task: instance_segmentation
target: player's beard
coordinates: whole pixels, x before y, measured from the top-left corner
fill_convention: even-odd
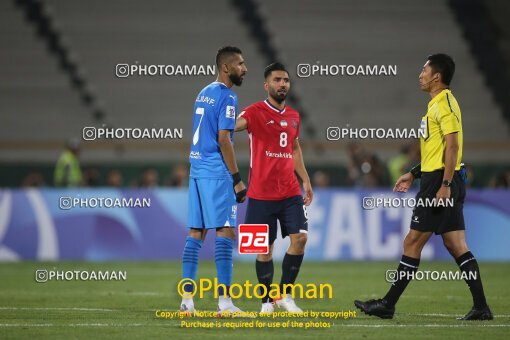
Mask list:
[[[275,100],[277,103],[281,103],[286,100],[286,99],[288,92],[282,93],[284,94],[280,94],[279,95],[278,90],[274,91],[270,91],[270,95],[274,101]]]
[[[230,81],[231,80],[233,84],[237,86],[241,86],[243,80],[241,76],[236,74],[233,74],[229,75],[229,77]]]

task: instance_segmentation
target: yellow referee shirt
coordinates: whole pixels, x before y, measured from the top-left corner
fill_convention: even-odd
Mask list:
[[[420,129],[422,133],[420,138],[421,152],[421,172],[430,172],[444,168],[444,159],[446,143],[444,136],[458,131],[458,138],[459,150],[455,170],[459,170],[461,162],[463,147],[462,119],[460,109],[457,101],[449,89],[445,89],[433,98],[428,105],[428,110],[426,114],[422,119]]]

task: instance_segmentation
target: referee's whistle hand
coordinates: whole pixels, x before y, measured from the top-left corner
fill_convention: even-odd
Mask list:
[[[400,177],[397,181],[393,189],[394,192],[407,192],[411,186],[414,180],[414,176],[410,173],[408,172]]]

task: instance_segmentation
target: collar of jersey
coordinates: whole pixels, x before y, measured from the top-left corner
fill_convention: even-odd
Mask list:
[[[211,84],[218,84],[222,85],[227,88],[228,88],[228,86],[222,82],[216,81],[215,81]]]
[[[447,89],[444,89],[438,94],[433,98],[430,101],[428,105],[429,108],[437,102],[447,93],[451,93],[450,89],[449,88],[445,88]]]
[[[276,112],[280,114],[282,114],[286,111],[286,107],[285,107],[281,110],[280,110],[275,107],[266,99],[265,101],[264,99],[264,103],[270,108]]]

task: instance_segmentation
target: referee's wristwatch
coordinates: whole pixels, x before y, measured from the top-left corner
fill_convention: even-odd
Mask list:
[[[446,187],[450,187],[452,186],[452,182],[446,179],[445,178],[442,182],[442,186]]]

